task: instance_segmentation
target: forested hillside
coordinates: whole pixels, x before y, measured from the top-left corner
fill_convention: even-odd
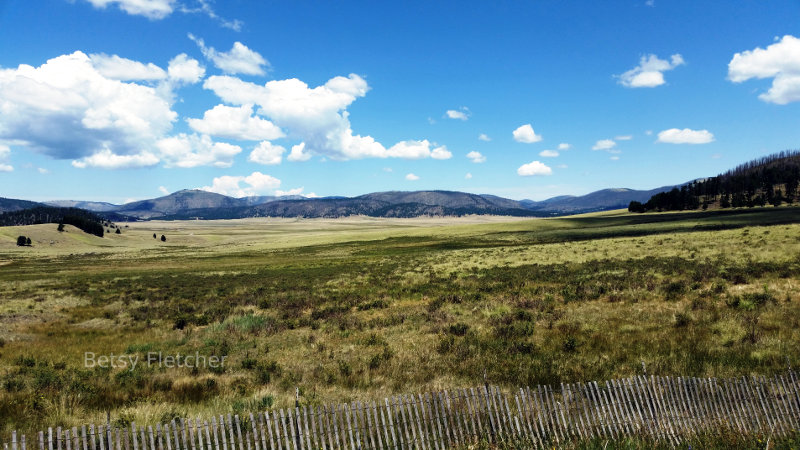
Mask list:
[[[61,223],[75,226],[85,232],[101,237],[104,235],[104,219],[88,211],[76,208],[62,208],[54,207],[40,206],[38,207],[0,214],[0,226],[17,226],[50,223]]]
[[[634,201],[629,204],[630,212],[662,211],[741,207],[750,207],[770,205],[792,204],[797,198],[800,181],[800,151],[785,151],[748,162],[715,177],[694,181],[672,190],[654,195],[644,204]]]

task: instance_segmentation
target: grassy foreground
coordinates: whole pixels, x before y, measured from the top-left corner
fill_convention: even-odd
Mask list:
[[[486,372],[489,382],[507,386],[606,379],[640,373],[643,360],[648,372],[662,375],[719,376],[773,373],[800,364],[800,209],[791,207],[709,212],[635,215],[613,213],[554,219],[513,220],[496,218],[436,219],[251,220],[200,222],[153,222],[122,224],[122,234],[96,238],[71,227],[59,234],[53,225],[0,228],[0,433],[105,421],[107,410],[117,424],[164,422],[176,416],[239,413],[294,404],[295,387],[299,387],[301,404],[380,398],[395,393],[478,385]],[[227,357],[222,367],[178,368],[146,363],[149,354]],[[140,358],[136,367],[86,368],[85,352]],[[32,236],[32,248],[16,248],[16,235]]]

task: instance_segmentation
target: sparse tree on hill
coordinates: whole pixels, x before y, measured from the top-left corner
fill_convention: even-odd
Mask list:
[[[57,231],[62,232],[64,232],[64,223],[62,222],[58,224]]]
[[[116,228],[116,229],[115,233],[117,234],[121,234],[121,232],[119,228]]]
[[[161,235],[161,240],[162,242],[166,242],[166,239],[165,235]]]
[[[27,237],[26,242],[27,247],[32,245],[32,241],[30,237]]]
[[[153,233],[153,238],[156,239],[157,239],[157,237],[156,233]]]
[[[26,246],[28,241],[26,237],[24,236],[19,236],[17,239],[17,246]]]

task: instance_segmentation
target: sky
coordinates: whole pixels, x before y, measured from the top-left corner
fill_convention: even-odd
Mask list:
[[[718,174],[743,162],[800,145],[800,1],[611,0],[607,1],[533,0],[461,1],[151,0],[0,0],[0,196],[40,201],[62,199],[124,202],[161,196],[183,189],[203,189],[236,197],[258,195],[353,196],[378,191],[439,189],[539,200],[559,195],[581,195],[603,188],[651,189]]]

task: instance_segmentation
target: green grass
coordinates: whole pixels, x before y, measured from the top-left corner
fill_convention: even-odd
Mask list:
[[[511,386],[606,379],[638,373],[644,360],[649,374],[717,377],[775,373],[800,361],[800,208],[786,208],[637,215],[613,214],[514,221],[486,218],[399,220],[267,220],[132,223],[121,234],[99,239],[65,237],[43,225],[0,231],[0,433],[103,421],[108,410],[113,420],[149,423],[177,416],[248,411],[294,404],[294,387],[300,387],[302,404],[379,398],[394,393],[478,385],[486,369],[490,383]],[[151,352],[227,357],[224,368],[164,368],[140,363],[135,370],[84,368],[84,352],[146,357]],[[35,247],[18,250],[10,239],[19,234],[32,235]],[[152,239],[152,233],[167,234],[167,244]]]

